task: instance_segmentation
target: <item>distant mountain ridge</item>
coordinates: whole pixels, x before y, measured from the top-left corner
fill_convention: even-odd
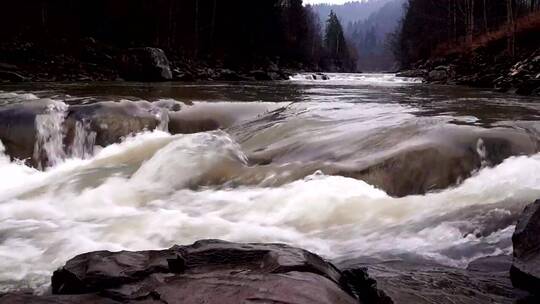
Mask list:
[[[394,32],[403,16],[404,10],[404,6],[407,0],[362,0],[364,1],[349,2],[339,5],[325,4],[313,5],[314,10],[319,16],[324,26],[328,15],[331,11],[335,12],[344,28],[346,37],[350,46],[354,48],[358,59],[357,64],[358,69],[364,71],[387,71],[394,70],[396,65],[396,61],[392,53],[388,48],[387,40],[388,34]]]
[[[343,25],[360,20],[364,20],[368,18],[371,14],[377,11],[381,8],[387,3],[394,0],[363,0],[359,1],[354,1],[348,2],[344,4],[320,4],[312,5],[313,9],[319,16],[321,20],[324,23],[332,10],[336,13]]]

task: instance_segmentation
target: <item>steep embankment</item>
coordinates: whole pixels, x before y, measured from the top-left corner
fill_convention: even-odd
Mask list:
[[[432,58],[415,63],[409,70],[403,71],[397,75],[409,77],[423,77],[426,81],[434,83],[468,85],[473,87],[492,88],[505,92],[511,92],[523,95],[540,95],[540,13],[523,17],[516,22],[515,47],[514,51],[508,48],[510,36],[507,28],[501,28],[495,31],[476,37],[471,46],[464,43],[440,45]]]

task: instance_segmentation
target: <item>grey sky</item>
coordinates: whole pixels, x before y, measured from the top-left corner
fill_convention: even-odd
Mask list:
[[[304,4],[312,4],[323,3],[338,4],[342,4],[347,2],[351,2],[351,0],[303,0]]]

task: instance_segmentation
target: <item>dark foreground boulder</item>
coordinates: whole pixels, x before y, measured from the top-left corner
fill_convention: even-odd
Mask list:
[[[133,48],[126,51],[120,58],[120,74],[125,80],[136,81],[166,81],[171,80],[173,76],[171,70],[169,62],[163,50],[156,48],[144,47],[146,48]]]
[[[514,256],[511,271],[511,277],[513,285],[518,288],[528,291],[533,294],[540,296],[540,200],[526,207],[518,222],[515,232],[512,239],[514,248],[513,254]]]
[[[530,304],[539,302],[529,301],[524,292],[514,289],[510,281],[509,271],[511,263],[511,256],[499,256],[482,258],[471,262],[466,269],[441,265],[429,260],[425,260],[420,257],[415,258],[411,257],[405,260],[398,258],[383,260],[378,260],[372,257],[361,257],[346,261],[337,261],[338,267],[345,268],[353,266],[358,267],[364,265],[369,267],[371,275],[377,280],[379,288],[392,298],[395,304],[489,304]]]
[[[205,240],[186,246],[175,246],[167,250],[134,252],[96,252],[80,255],[67,262],[65,266],[54,272],[52,279],[52,290],[54,295],[42,297],[23,294],[11,294],[0,297],[0,303],[111,303],[115,301],[123,303],[221,303],[330,303],[393,303],[390,299],[376,289],[376,282],[369,278],[364,270],[360,269],[342,272],[320,257],[307,251],[280,244],[239,244],[213,240]]]

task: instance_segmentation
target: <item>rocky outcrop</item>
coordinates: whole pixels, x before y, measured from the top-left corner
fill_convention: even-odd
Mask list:
[[[415,63],[410,69],[397,73],[397,77],[417,77],[424,78],[427,82],[443,84],[457,84],[483,88],[491,88],[506,92],[510,92],[522,95],[536,95],[540,96],[540,49],[538,48],[522,52],[513,57],[511,57],[503,53],[499,55],[493,50],[484,48],[476,50],[472,53],[458,54],[454,54],[439,58],[435,58]]]
[[[168,59],[163,50],[156,48],[147,47],[143,48],[136,48],[128,49],[125,53],[120,56],[120,76],[126,80],[139,81],[163,81],[172,80],[173,77]]]
[[[68,143],[72,137],[70,133],[75,132],[75,127],[77,122],[84,122],[86,128],[85,132],[94,132],[96,136],[95,144],[104,147],[118,142],[123,138],[129,135],[141,132],[145,130],[152,130],[157,128],[160,122],[158,113],[153,113],[145,102],[136,102],[125,101],[121,102],[101,102],[88,105],[73,105],[69,107],[68,114],[65,123]]]
[[[179,60],[172,63],[175,67],[173,70],[173,80],[184,81],[211,81],[213,80],[234,82],[239,81],[267,81],[288,80],[292,73],[283,69],[278,68],[275,64],[268,64],[268,66],[257,68],[259,69],[235,68],[235,69],[220,67],[211,67],[200,62],[188,62]]]
[[[362,170],[352,170],[345,168],[335,171],[330,169],[330,173],[362,180],[381,189],[390,195],[400,197],[416,194],[424,194],[435,190],[448,188],[459,183],[484,167],[496,166],[509,157],[515,155],[530,155],[537,152],[537,141],[531,141],[528,136],[512,130],[493,129],[477,133],[473,128],[467,133],[459,132],[459,138],[451,145],[436,143],[405,149],[378,161]],[[454,139],[448,133],[445,138],[450,142]]]
[[[526,290],[533,294],[540,297],[540,200],[526,207],[518,222],[515,232],[512,238],[514,250],[512,255],[514,256],[511,271],[511,277],[513,285],[518,288]]]
[[[54,272],[52,279],[52,295],[42,297],[25,294],[10,294],[0,297],[0,303],[43,303],[47,302],[62,303],[180,303],[184,304],[197,303],[329,303],[379,303],[383,304],[392,303],[392,300],[376,288],[376,282],[368,277],[364,269],[349,270],[343,273],[334,266],[311,252],[281,244],[240,244],[206,239],[187,246],[175,246],[167,250],[134,252],[109,252],[105,251],[83,254],[67,262],[65,266]]]
[[[494,80],[495,86],[502,90],[513,90],[520,95],[536,95],[540,96],[540,48],[537,51],[526,57],[514,64],[506,74]]]

